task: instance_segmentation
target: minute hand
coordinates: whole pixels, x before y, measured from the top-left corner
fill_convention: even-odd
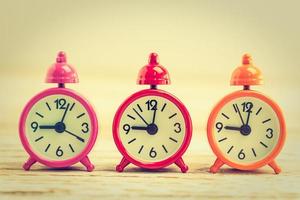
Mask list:
[[[233,105],[236,112],[238,112],[240,118],[243,125],[245,125],[244,121],[240,112],[239,108],[237,104],[235,104]]]

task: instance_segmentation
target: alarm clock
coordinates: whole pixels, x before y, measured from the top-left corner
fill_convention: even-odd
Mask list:
[[[153,170],[166,167],[174,163],[180,168],[183,173],[187,172],[188,167],[184,162],[182,158],[190,143],[192,135],[192,122],[188,111],[181,101],[171,94],[163,90],[157,89],[157,85],[166,85],[171,83],[167,69],[160,65],[158,61],[158,55],[152,52],[149,57],[149,63],[140,70],[138,77],[137,84],[144,85],[150,85],[150,89],[141,90],[135,93],[125,100],[118,109],[114,118],[113,125],[113,137],[116,145],[123,157],[119,165],[116,166],[116,171],[122,172],[127,165],[131,163],[142,168]]]
[[[32,165],[37,162],[53,168],[61,168],[70,166],[80,161],[86,167],[87,171],[92,171],[95,167],[90,161],[87,155],[91,150],[96,140],[98,132],[98,124],[96,114],[92,106],[83,96],[72,90],[64,87],[66,83],[78,83],[78,76],[75,70],[71,65],[67,64],[66,55],[64,52],[59,52],[55,63],[49,68],[46,79],[46,83],[57,83],[58,87],[47,89],[34,96],[26,105],[21,115],[19,123],[19,135],[22,143],[29,156],[29,158],[22,167],[28,171]]]
[[[280,173],[281,169],[275,161],[276,156],[279,154],[284,144],[286,136],[286,129],[284,117],[280,108],[273,100],[261,93],[250,89],[251,85],[261,85],[263,80],[261,71],[253,65],[250,54],[244,54],[242,61],[242,66],[238,67],[233,73],[231,79],[231,85],[239,85],[243,86],[243,90],[234,92],[224,97],[213,109],[209,117],[207,125],[207,135],[209,143],[214,153],[217,157],[216,161],[210,169],[210,172],[215,173],[219,170],[222,165],[226,164],[234,168],[241,170],[253,170],[268,164],[273,169],[276,174]]]

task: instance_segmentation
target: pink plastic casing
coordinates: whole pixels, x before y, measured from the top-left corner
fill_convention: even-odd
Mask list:
[[[180,159],[187,149],[190,143],[192,135],[192,122],[188,111],[182,102],[172,95],[165,91],[161,90],[146,89],[135,93],[124,101],[122,105],[117,109],[116,115],[113,122],[113,135],[115,143],[118,149],[125,159],[134,164],[140,167],[150,169],[155,169],[162,168],[168,166],[173,163],[174,163]],[[185,121],[186,127],[186,132],[184,140],[182,145],[178,151],[172,156],[162,161],[150,163],[144,163],[137,160],[131,157],[126,150],[121,141],[119,135],[119,124],[123,113],[126,108],[134,101],[139,98],[146,96],[159,96],[167,99],[173,103],[178,106],[183,115]]]
[[[95,143],[97,137],[98,131],[98,126],[97,117],[92,107],[87,100],[73,90],[65,88],[52,88],[45,90],[35,96],[28,102],[23,111],[19,123],[19,132],[21,141],[25,149],[29,154],[31,159],[39,162],[47,166],[52,167],[58,168],[70,166],[85,159],[86,155],[90,152]],[[81,153],[72,158],[67,160],[59,161],[48,160],[40,156],[33,151],[26,137],[25,123],[28,114],[33,105],[41,99],[50,95],[56,95],[58,94],[66,95],[75,99],[81,103],[86,109],[91,120],[91,127],[92,125],[91,136],[87,145]]]

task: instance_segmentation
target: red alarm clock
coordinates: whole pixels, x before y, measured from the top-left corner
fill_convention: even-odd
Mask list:
[[[192,135],[192,122],[188,111],[182,102],[171,94],[157,88],[157,85],[165,85],[170,83],[168,71],[158,63],[158,55],[155,53],[151,53],[149,59],[149,64],[145,66],[140,70],[137,83],[141,85],[150,85],[151,89],[146,89],[135,93],[125,100],[118,109],[114,118],[113,125],[113,135],[115,143],[123,158],[115,171],[122,172],[127,165],[131,163],[142,168],[151,169],[157,169],[166,167],[174,163],[184,172],[188,171],[188,167],[184,162],[182,158],[190,143]]]
[[[253,65],[251,57],[247,53],[243,57],[243,64],[234,71],[231,78],[231,85],[242,85],[245,89],[234,92],[224,97],[213,109],[209,117],[207,127],[207,134],[209,143],[217,158],[214,164],[209,171],[215,174],[224,163],[234,168],[242,170],[253,170],[269,164],[277,175],[281,170],[275,161],[276,156],[279,154],[284,144],[286,136],[286,130],[285,121],[281,109],[273,100],[259,92],[250,89],[250,85],[258,85],[262,84],[262,75],[259,69]]]
[[[29,158],[23,166],[24,170],[29,170],[32,165],[38,161],[43,164],[50,167],[59,168],[70,166],[80,161],[87,169],[87,171],[92,171],[95,167],[90,161],[87,155],[91,150],[96,140],[98,132],[98,124],[96,114],[90,103],[86,99],[76,92],[70,89],[65,88],[65,83],[78,83],[78,77],[74,68],[66,62],[66,56],[64,52],[59,52],[55,63],[49,68],[46,80],[47,83],[57,83],[58,87],[45,90],[33,97],[27,104],[22,112],[19,124],[19,132],[21,141],[25,149],[29,155]]]

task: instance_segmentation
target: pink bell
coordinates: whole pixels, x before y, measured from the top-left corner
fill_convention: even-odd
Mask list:
[[[60,51],[57,56],[56,61],[48,70],[46,78],[46,82],[49,83],[56,83],[60,84],[69,83],[75,83],[79,82],[78,76],[76,71],[74,67],[67,63],[66,55],[65,52],[61,51]]]
[[[149,60],[148,65],[145,66],[140,70],[138,75],[137,84],[144,85],[165,85],[170,84],[170,79],[169,74],[166,68],[159,64],[158,59],[158,55],[155,53],[151,53],[149,57]]]

